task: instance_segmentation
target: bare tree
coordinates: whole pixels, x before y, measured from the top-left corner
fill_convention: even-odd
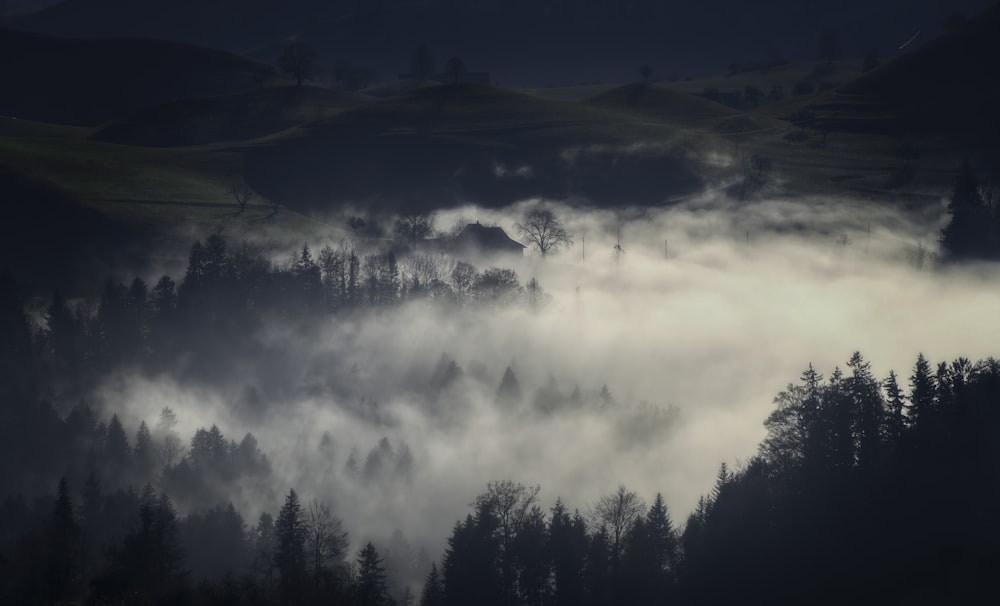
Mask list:
[[[424,239],[430,236],[433,231],[433,213],[422,213],[412,210],[407,210],[400,214],[395,223],[395,231],[399,236],[407,238],[411,243],[411,245],[415,247],[418,240]]]
[[[296,41],[286,45],[278,59],[279,67],[290,74],[296,80],[297,86],[301,86],[304,80],[310,79],[314,76],[317,65],[317,50],[312,46],[302,42]]]
[[[573,242],[557,217],[550,211],[546,209],[535,209],[527,212],[521,222],[517,223],[515,227],[526,243],[535,246],[543,257],[564,247],[571,245]]]
[[[455,296],[459,303],[464,303],[472,299],[474,288],[479,278],[479,273],[477,269],[470,264],[460,260],[455,266],[451,273],[451,281]]]
[[[540,490],[539,486],[527,486],[507,480],[496,482],[489,482],[486,493],[477,497],[474,505],[479,514],[492,517],[496,525],[493,532],[499,546],[503,591],[509,597],[514,591],[513,558],[511,552],[516,537],[524,527],[534,509],[537,509],[537,496]]]
[[[249,202],[253,197],[254,194],[251,188],[245,182],[242,181],[238,182],[234,182],[229,185],[228,191],[236,202],[240,213],[244,212]]]
[[[344,530],[340,519],[334,515],[326,504],[314,499],[309,505],[306,512],[306,545],[307,553],[313,567],[314,579],[320,579],[324,570],[331,564],[336,564],[342,560],[349,545],[348,536]]]
[[[624,485],[619,485],[618,489],[614,494],[602,496],[593,507],[593,516],[598,526],[604,526],[609,531],[612,542],[612,555],[615,561],[620,560],[624,547],[623,543],[627,533],[634,523],[645,512],[645,504],[638,494],[627,490]]]

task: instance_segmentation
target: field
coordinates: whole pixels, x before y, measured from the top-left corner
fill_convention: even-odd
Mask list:
[[[982,51],[1000,21],[995,9],[969,24],[962,36],[946,35],[864,74],[858,61],[788,65],[687,82],[589,86],[518,91],[475,84],[392,83],[375,87],[366,95],[321,88],[253,85],[251,71],[264,64],[182,45],[128,41],[80,42],[3,31],[2,41],[31,44],[43,63],[70,51],[91,59],[119,56],[122,47],[161,60],[161,68],[144,68],[140,82],[161,84],[129,97],[109,66],[97,74],[97,86],[77,104],[53,101],[31,108],[32,95],[45,93],[36,74],[8,67],[5,77],[30,94],[8,98],[6,111],[30,109],[39,116],[0,119],[0,178],[6,186],[5,203],[34,228],[34,242],[47,247],[60,246],[68,231],[44,228],[47,221],[93,226],[73,238],[104,247],[138,239],[167,242],[179,259],[193,239],[214,231],[288,246],[291,238],[344,238],[343,219],[349,212],[385,223],[400,209],[430,210],[470,203],[497,208],[525,198],[540,197],[586,206],[607,207],[664,205],[714,190],[738,197],[864,199],[900,205],[915,212],[940,214],[963,156],[987,167],[996,159],[989,113],[1000,96],[995,79],[973,77],[961,56]],[[779,86],[785,94],[732,108],[705,97],[744,90],[749,85],[768,93]],[[192,57],[224,76],[208,86],[201,76],[163,76]],[[5,265],[27,240],[18,221],[6,221]],[[256,195],[244,212],[238,212],[229,186],[246,182]],[[813,81],[816,92],[792,95],[796,82]],[[114,97],[130,102],[106,108]]]

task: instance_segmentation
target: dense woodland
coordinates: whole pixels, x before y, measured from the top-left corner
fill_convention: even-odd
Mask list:
[[[1000,562],[1000,528],[993,511],[1000,492],[1000,360],[959,360],[933,365],[921,355],[904,376],[875,377],[860,353],[825,377],[811,367],[777,396],[760,451],[734,470],[721,465],[714,488],[687,517],[672,511],[658,494],[650,504],[623,485],[592,504],[540,501],[540,488],[487,477],[466,518],[455,523],[445,554],[416,555],[399,533],[389,545],[352,547],[350,527],[325,504],[288,491],[280,509],[247,521],[229,497],[234,488],[269,491],[270,462],[253,435],[229,440],[217,426],[199,429],[188,443],[176,432],[174,412],[165,408],[151,428],[143,421],[131,438],[117,415],[102,419],[82,396],[110,373],[125,368],[147,373],[172,372],[196,382],[226,369],[226,350],[260,348],[250,335],[271,318],[305,326],[320,317],[344,318],[419,298],[455,306],[524,305],[543,294],[536,283],[523,289],[513,271],[411,257],[402,269],[394,256],[324,248],[315,260],[306,246],[287,265],[274,265],[249,244],[232,248],[217,234],[192,246],[189,267],[179,286],[166,276],[150,289],[138,278],[129,287],[109,281],[96,308],[52,297],[41,326],[31,321],[9,275],[0,280],[0,323],[2,350],[0,469],[0,602],[14,604],[81,602],[96,604],[624,604],[761,602],[838,604],[847,600],[930,603],[968,601],[988,584]],[[407,447],[382,440],[363,461],[353,454],[346,465],[362,476],[381,474],[404,482],[414,463]],[[521,389],[509,369],[496,393],[498,401]],[[440,374],[458,372],[451,363]]]
[[[267,493],[275,484],[266,449],[252,434],[228,439],[216,424],[181,437],[173,410],[128,430],[116,413],[104,418],[86,395],[113,373],[171,374],[185,381],[209,382],[250,358],[269,368],[279,356],[254,336],[273,322],[307,331],[318,321],[343,321],[418,301],[457,309],[519,305],[536,312],[548,297],[534,279],[522,287],[514,271],[493,267],[481,272],[466,262],[412,254],[399,263],[395,255],[324,247],[315,258],[306,245],[286,264],[275,264],[250,243],[231,246],[218,234],[193,244],[186,273],[179,285],[166,275],[151,289],[142,281],[106,284],[99,302],[68,301],[57,293],[34,321],[9,274],[0,275],[0,461],[0,604],[280,604],[569,605],[760,602],[839,603],[849,600],[931,603],[968,601],[985,589],[1000,563],[1000,526],[992,512],[1000,492],[1000,360],[930,362],[921,355],[904,376],[876,377],[859,352],[825,378],[812,366],[775,398],[760,451],[733,470],[721,464],[714,488],[686,518],[671,510],[658,493],[650,504],[622,485],[594,503],[541,502],[540,487],[487,477],[466,518],[455,523],[444,554],[417,553],[398,530],[385,545],[353,545],[349,526],[325,503],[287,491],[280,509],[247,520],[233,503],[236,492]],[[943,242],[949,260],[990,255],[995,243],[985,214],[995,212],[967,166],[957,180]],[[381,439],[364,458],[355,448],[343,466],[358,482],[405,485],[413,480],[414,458],[406,444]],[[580,411],[580,393],[567,396],[551,385],[535,394],[534,409]],[[495,392],[498,406],[525,399],[510,367]],[[463,371],[444,355],[429,382],[443,385]],[[655,428],[671,416],[655,409],[635,424]],[[258,399],[280,398],[288,386],[278,381]],[[613,398],[605,386],[594,398],[609,407]],[[332,448],[325,433],[318,450]]]

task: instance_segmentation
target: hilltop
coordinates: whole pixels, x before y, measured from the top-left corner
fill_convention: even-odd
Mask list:
[[[154,105],[182,98],[236,93],[256,88],[258,79],[274,75],[274,68],[265,64],[217,50],[164,41],[136,39],[72,39],[0,29],[0,56],[17,59],[0,62],[0,79],[4,84],[5,94],[0,95],[0,114],[30,120],[80,126],[92,126],[123,118]]]

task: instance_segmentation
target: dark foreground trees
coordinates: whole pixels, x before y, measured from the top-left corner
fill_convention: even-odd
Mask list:
[[[1000,208],[990,208],[984,200],[978,179],[966,159],[956,180],[948,206],[951,220],[941,233],[941,244],[947,259],[958,261],[974,259],[990,259],[1000,257]]]

